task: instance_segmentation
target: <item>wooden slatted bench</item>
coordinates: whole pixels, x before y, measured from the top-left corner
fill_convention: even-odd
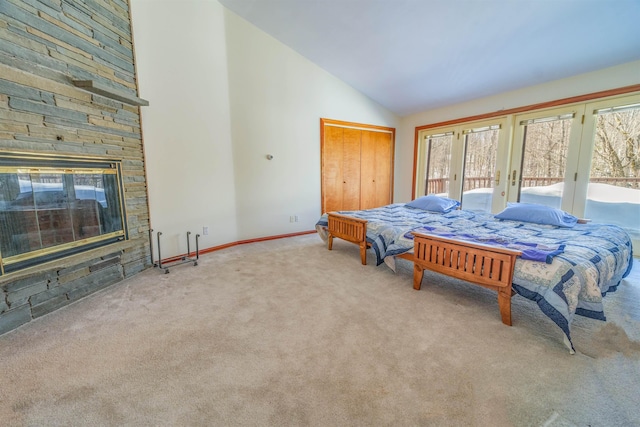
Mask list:
[[[498,303],[503,323],[511,327],[511,298],[514,293],[512,289],[513,273],[517,256],[521,255],[520,251],[461,241],[414,232],[414,271],[413,286],[415,290],[420,290],[425,269],[473,283],[498,292]]]
[[[332,212],[328,214],[328,250],[332,250],[333,237],[337,237],[342,239],[359,245],[362,265],[366,265],[366,249],[371,245],[366,242],[367,225],[367,220],[346,216]]]

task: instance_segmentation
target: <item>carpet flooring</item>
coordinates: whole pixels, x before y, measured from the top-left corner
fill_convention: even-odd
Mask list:
[[[561,331],[541,313],[536,304],[517,295],[513,299],[513,327],[502,325],[495,292],[427,272],[420,291],[413,290],[411,265],[403,261],[396,274],[383,265],[376,267],[371,253],[368,266],[361,266],[357,246],[337,240],[330,252],[316,234],[236,246],[201,256],[198,267],[183,263],[166,274],[153,268],[0,337],[0,425],[15,426],[455,426],[638,426],[640,417],[640,266],[605,299],[606,322],[576,316],[571,329],[577,353],[571,356],[562,341]]]

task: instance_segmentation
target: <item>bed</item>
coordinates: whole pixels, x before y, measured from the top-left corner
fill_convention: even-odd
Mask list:
[[[332,239],[336,237],[358,244],[361,249],[361,261],[365,265],[367,247],[375,253],[377,266],[383,263],[395,271],[395,261],[398,256],[414,261],[414,288],[418,289],[424,268],[436,271],[432,265],[424,265],[424,248],[418,258],[414,249],[421,239],[439,239],[448,244],[462,244],[480,254],[489,254],[492,249],[515,253],[511,267],[511,283],[485,286],[498,291],[503,323],[510,324],[510,296],[516,293],[537,303],[538,308],[563,331],[565,345],[574,353],[570,332],[570,325],[575,314],[606,321],[602,300],[607,293],[614,291],[622,279],[629,274],[633,263],[631,238],[622,228],[611,225],[580,223],[570,228],[517,221],[496,219],[494,215],[485,212],[460,210],[439,213],[408,207],[403,202],[373,209],[324,214],[315,225],[319,235],[331,247]],[[469,281],[475,281],[456,271],[438,271]],[[503,303],[508,305],[509,317],[506,323]],[[484,271],[481,265],[478,271]]]

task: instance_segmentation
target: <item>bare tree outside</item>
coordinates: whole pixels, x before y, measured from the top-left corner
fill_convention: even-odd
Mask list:
[[[494,185],[495,168],[499,135],[500,129],[494,129],[475,132],[470,132],[465,135],[465,159],[463,175],[464,177],[462,203],[463,209],[471,205],[475,209],[479,209],[489,212],[491,209],[491,196]],[[473,199],[470,199],[472,193],[474,194]]]
[[[624,111],[598,114],[595,136],[595,143],[590,174],[591,181],[600,181],[599,178],[610,178],[607,183],[611,185],[628,188],[640,189],[640,108]]]
[[[585,211],[585,216],[593,221],[620,225],[629,231],[631,235],[640,238],[640,105],[635,107],[618,111],[603,112],[597,115],[593,150]]]
[[[526,125],[521,176],[521,185],[519,189],[549,185],[564,182],[567,152],[569,143],[571,123],[571,119],[561,119],[533,123]]]
[[[448,196],[449,191],[449,178],[451,158],[451,151],[453,140],[453,135],[443,135],[428,138],[427,155],[427,169],[425,194],[436,194]]]
[[[467,191],[479,188],[493,188],[493,183],[498,142],[499,130],[490,130],[466,134],[466,151],[464,175],[465,180],[464,184],[463,191]]]

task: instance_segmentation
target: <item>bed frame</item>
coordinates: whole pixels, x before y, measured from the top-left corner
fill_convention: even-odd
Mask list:
[[[413,285],[414,289],[420,290],[425,269],[470,282],[498,292],[498,303],[503,324],[511,326],[511,298],[514,293],[512,286],[513,273],[517,256],[521,255],[520,251],[438,237],[414,232],[414,253],[398,256],[414,262],[414,272]],[[366,265],[366,249],[371,245],[366,242],[367,220],[347,216],[335,213],[328,213],[328,250],[332,249],[333,238],[337,237],[359,245],[362,265]]]

